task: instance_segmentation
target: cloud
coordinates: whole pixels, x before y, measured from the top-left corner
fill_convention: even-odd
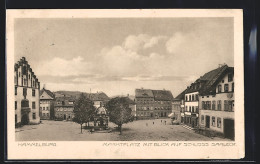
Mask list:
[[[84,59],[80,56],[76,56],[78,57],[75,57],[70,60],[65,59],[57,57],[54,57],[52,60],[48,61],[43,61],[40,65],[35,68],[35,73],[36,71],[38,75],[43,75],[62,76],[75,75],[79,75],[83,73],[87,70],[92,68],[93,67],[92,63],[89,63],[83,60]]]
[[[159,42],[160,41],[166,38],[166,36],[150,36],[146,34],[141,34],[137,35],[130,35],[127,37],[126,38],[123,44],[123,47],[128,50],[137,51],[141,49],[145,49],[150,48],[158,44]]]
[[[182,47],[185,42],[186,40],[187,42],[187,36],[186,36],[182,33],[178,32],[174,34],[166,43],[166,48],[169,53],[176,53],[180,47],[183,48],[185,47]]]

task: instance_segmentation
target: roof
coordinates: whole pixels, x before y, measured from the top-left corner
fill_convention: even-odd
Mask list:
[[[57,97],[55,103],[54,107],[55,106],[74,106],[74,104],[69,104],[69,102],[75,102],[75,98],[73,97]],[[57,102],[62,102],[63,100],[64,104],[63,105],[61,104],[57,104]]]
[[[184,99],[185,95],[185,93],[187,89],[186,89],[179,94],[179,95],[174,98],[174,100],[180,100]]]
[[[167,90],[152,90],[154,96],[154,100],[157,101],[171,101],[173,100],[173,96],[171,92]]]
[[[149,97],[153,98],[154,97],[153,93],[151,89],[136,89],[135,92],[135,97],[141,98],[145,98]]]
[[[128,97],[125,97],[125,100],[130,104],[134,104],[132,105],[136,104],[133,100]]]
[[[96,93],[88,93],[87,92],[86,97],[92,100],[93,101],[104,101],[109,100],[109,97],[103,92],[100,92]]]
[[[226,64],[216,69],[210,71],[206,73],[198,79],[193,83],[191,84],[189,88],[186,89],[185,93],[200,92],[200,94],[206,94],[213,93],[215,89],[216,85],[217,84],[219,80],[221,80],[226,73],[227,71],[232,70],[233,67],[228,67]]]
[[[51,92],[51,91],[44,88],[41,90],[40,91],[40,95],[41,95],[45,92],[52,98],[54,99],[55,98],[55,94]]]

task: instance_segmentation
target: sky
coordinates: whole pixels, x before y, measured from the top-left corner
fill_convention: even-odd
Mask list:
[[[21,57],[25,57],[42,85],[40,86],[52,91],[65,90],[69,91],[98,92],[103,91],[109,96],[134,94],[136,88],[155,89],[163,89],[170,90],[175,97],[185,89],[189,85],[202,75],[211,70],[218,68],[218,65],[225,63],[229,66],[234,66],[234,39],[233,18],[220,18],[83,18],[61,18],[57,19],[53,18],[20,18],[15,20],[15,61],[18,61]]]

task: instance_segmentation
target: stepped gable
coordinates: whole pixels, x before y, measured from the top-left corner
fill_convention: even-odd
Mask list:
[[[149,97],[153,98],[154,97],[153,93],[151,89],[136,89],[135,92],[135,97],[140,98],[149,98]]]
[[[55,94],[51,92],[51,91],[44,88],[41,90],[40,91],[40,95],[42,95],[44,91],[51,97],[54,99],[55,98]]]
[[[172,101],[174,99],[172,93],[170,91],[166,90],[152,90],[154,96],[154,100],[157,101]]]

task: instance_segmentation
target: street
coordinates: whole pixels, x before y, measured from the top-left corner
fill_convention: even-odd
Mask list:
[[[88,129],[83,129],[83,134],[80,133],[80,125],[76,123],[68,121],[62,121],[42,120],[42,123],[38,125],[26,125],[20,128],[15,128],[16,141],[224,141],[229,139],[216,138],[211,138],[197,134],[193,131],[185,128],[180,125],[170,125],[170,119],[156,119],[152,120],[140,120],[128,123],[122,126],[122,135],[118,135],[120,133],[113,128],[117,126],[110,122],[109,126],[113,131],[104,133],[98,132],[90,133]],[[166,120],[166,125],[164,124]]]

